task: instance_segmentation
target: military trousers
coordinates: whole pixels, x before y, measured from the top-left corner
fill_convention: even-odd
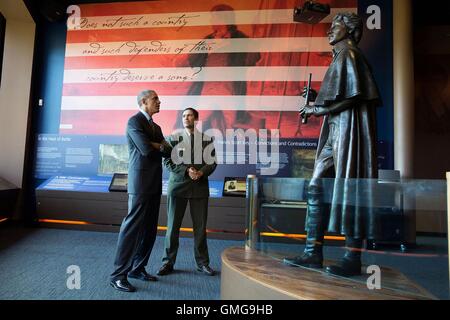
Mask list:
[[[185,198],[173,196],[167,196],[167,230],[165,240],[165,246],[164,255],[162,261],[174,266],[179,246],[179,235],[182,222],[188,203],[193,224],[194,244],[194,255],[197,266],[209,265],[209,256],[207,244],[206,226],[207,224],[208,198]]]

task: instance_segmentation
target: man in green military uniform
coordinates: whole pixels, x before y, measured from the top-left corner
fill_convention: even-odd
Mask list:
[[[198,130],[195,125],[199,118],[198,111],[192,108],[186,108],[182,115],[184,130],[173,134],[168,140],[173,149],[171,157],[164,160],[164,164],[170,173],[167,194],[167,208],[168,216],[164,255],[162,260],[163,264],[157,275],[167,275],[173,271],[179,244],[179,233],[186,208],[189,201],[194,233],[194,251],[197,270],[211,276],[215,273],[209,266],[209,259],[206,230],[208,208],[209,188],[208,176],[212,174],[216,167],[215,151],[212,139]]]

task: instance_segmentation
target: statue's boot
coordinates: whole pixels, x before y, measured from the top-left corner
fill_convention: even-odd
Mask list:
[[[350,277],[354,276],[361,275],[361,256],[362,240],[348,237],[346,239],[346,252],[340,264],[338,265],[331,265],[326,268],[326,272],[335,275],[345,277]]]
[[[323,207],[321,203],[322,193],[318,192],[309,192],[308,195],[307,220],[306,218],[307,234],[306,245],[303,253],[299,256],[284,258],[284,263],[296,266],[302,266],[310,268],[323,268],[323,241],[324,237],[323,214]]]

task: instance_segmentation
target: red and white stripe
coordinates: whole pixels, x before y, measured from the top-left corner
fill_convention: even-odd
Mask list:
[[[304,101],[299,95],[306,83],[309,72],[313,74],[313,87],[318,90],[331,59],[330,48],[326,34],[335,13],[341,11],[357,11],[357,0],[323,0],[332,6],[332,14],[315,26],[292,22],[293,7],[300,5],[298,0],[198,0],[189,2],[173,0],[80,5],[81,11],[81,25],[77,28],[69,28],[66,43],[65,66],[60,129],[62,134],[102,134],[123,135],[127,118],[137,111],[136,96],[141,90],[152,89],[158,92],[161,102],[161,111],[154,119],[162,126],[164,134],[168,134],[173,130],[178,111],[192,105],[201,110],[221,110],[226,116],[238,110],[247,110],[268,129],[280,128],[282,137],[298,136],[298,108]],[[187,61],[190,54],[210,54],[259,53],[261,58],[256,65],[214,65],[191,68]],[[237,29],[246,34],[249,38],[217,39],[203,39],[211,32],[214,23],[237,25]],[[237,96],[223,91],[222,83],[247,82],[247,96]],[[188,95],[189,88],[198,81],[206,82],[211,86],[217,86],[217,90],[201,96]],[[315,137],[319,136],[319,121],[314,121],[301,129],[302,136]],[[234,8],[233,12],[224,11],[214,12],[214,19],[209,9],[218,4],[226,4]]]

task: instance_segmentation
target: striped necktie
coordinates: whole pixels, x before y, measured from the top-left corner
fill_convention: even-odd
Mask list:
[[[155,133],[154,123],[151,117],[148,119],[148,123],[149,122],[152,133],[153,136]]]

